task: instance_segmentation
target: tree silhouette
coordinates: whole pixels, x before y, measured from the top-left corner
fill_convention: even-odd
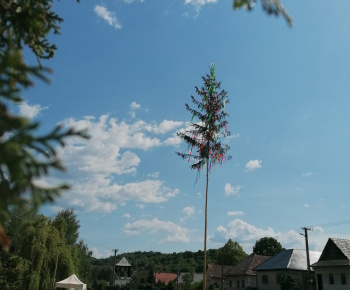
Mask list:
[[[282,246],[275,238],[271,237],[264,237],[258,240],[257,240],[253,248],[253,253],[260,255],[269,256],[273,256],[282,251],[283,250]]]
[[[206,288],[206,250],[207,228],[207,210],[208,196],[209,174],[219,163],[220,167],[224,161],[232,157],[226,155],[229,146],[220,141],[231,133],[227,129],[227,123],[226,118],[228,115],[225,110],[225,104],[230,103],[227,97],[227,93],[224,89],[219,92],[221,83],[216,80],[214,63],[211,64],[210,75],[202,76],[203,84],[202,88],[195,87],[196,92],[201,97],[199,101],[195,97],[191,96],[192,103],[199,109],[193,109],[186,103],[186,108],[192,115],[192,119],[189,127],[184,131],[178,133],[178,136],[188,144],[189,153],[184,153],[176,152],[179,156],[189,161],[192,159],[194,163],[189,167],[197,171],[197,183],[201,170],[206,170],[206,189],[205,212],[204,250],[203,290]],[[196,123],[192,122],[195,117],[200,120]]]
[[[219,249],[217,259],[217,264],[220,265],[233,266],[237,264],[244,258],[247,256],[242,247],[239,243],[235,241],[235,242],[230,238],[226,244],[223,247]]]

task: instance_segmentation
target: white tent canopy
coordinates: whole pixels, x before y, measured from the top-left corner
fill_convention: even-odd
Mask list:
[[[87,290],[87,285],[82,282],[81,282],[75,274],[74,274],[69,277],[61,281],[57,282],[56,283],[56,288],[61,288],[78,289]]]

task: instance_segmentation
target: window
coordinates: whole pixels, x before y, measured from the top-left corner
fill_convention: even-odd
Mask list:
[[[241,282],[242,288],[246,287],[245,286],[245,281],[243,279]]]
[[[347,284],[346,281],[346,277],[345,273],[341,273],[341,283],[342,285],[346,285]]]
[[[240,281],[237,281],[237,288],[240,288]]]
[[[329,284],[334,284],[334,277],[332,273],[330,273],[329,276]]]
[[[276,280],[277,284],[280,284],[281,282],[281,274],[276,274]]]
[[[317,274],[317,278],[318,290],[323,290],[323,281],[322,274]]]
[[[268,275],[262,275],[262,283],[264,284],[268,284]]]
[[[229,287],[232,288],[232,281],[230,279],[229,283]]]

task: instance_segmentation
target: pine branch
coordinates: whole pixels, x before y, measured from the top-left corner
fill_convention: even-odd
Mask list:
[[[220,163],[231,158],[225,155],[229,147],[221,142],[220,139],[230,135],[230,133],[227,129],[227,121],[225,120],[228,115],[224,110],[225,104],[229,103],[226,91],[220,89],[221,83],[216,81],[214,67],[212,66],[210,75],[208,74],[202,77],[203,85],[200,90],[196,85],[195,90],[200,98],[198,99],[191,95],[192,102],[198,109],[191,108],[186,102],[185,106],[186,110],[190,112],[192,116],[190,125],[190,129],[177,135],[189,146],[189,153],[184,153],[176,152],[179,156],[190,161],[191,159],[195,162],[191,166],[192,169],[200,170],[207,162]],[[199,119],[197,123],[192,120]],[[192,152],[198,152],[196,154]]]

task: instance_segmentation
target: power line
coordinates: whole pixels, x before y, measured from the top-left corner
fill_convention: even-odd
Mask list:
[[[314,225],[313,226],[309,226],[309,228],[322,227],[328,227],[335,226],[339,225],[348,224],[350,223],[350,220],[345,220],[341,221],[327,223]]]

